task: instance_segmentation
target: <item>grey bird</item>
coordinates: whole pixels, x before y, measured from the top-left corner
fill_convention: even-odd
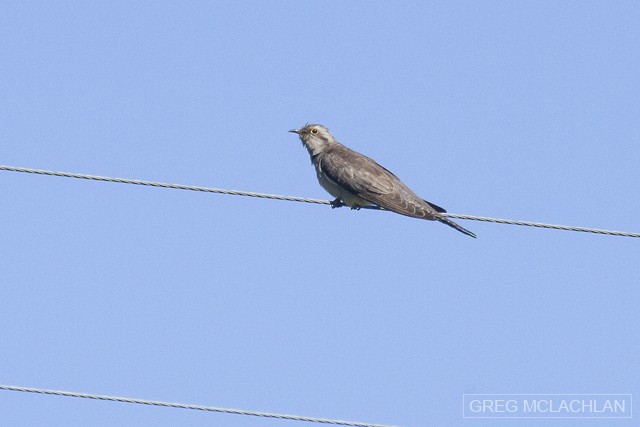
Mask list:
[[[336,199],[330,203],[332,207],[348,206],[352,209],[359,209],[363,207],[378,207],[411,217],[441,222],[475,239],[475,234],[452,221],[442,214],[447,213],[444,209],[419,197],[395,175],[372,159],[343,145],[336,140],[325,126],[318,124],[306,124],[303,128],[289,130],[298,135],[304,146],[308,151],[316,171],[318,181],[322,187]]]

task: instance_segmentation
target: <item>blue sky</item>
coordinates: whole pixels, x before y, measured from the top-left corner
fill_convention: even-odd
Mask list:
[[[336,210],[323,206],[0,172],[2,190],[0,279],[0,383],[406,426],[446,425],[489,426],[496,420],[462,419],[463,393],[640,393],[640,285],[639,240],[461,221],[479,236],[475,241],[442,225],[383,212]],[[7,2],[0,13],[1,66],[0,71],[0,164],[328,199],[317,182],[307,154],[290,130],[309,121],[326,124],[341,142],[372,157],[397,174],[420,195],[452,212],[639,232],[640,128],[640,6],[635,2],[182,2],[114,2]],[[294,425],[301,423],[0,391],[0,415],[9,426]],[[515,426],[557,425],[557,420],[512,420]],[[561,421],[565,427],[594,424],[577,419]],[[634,420],[609,420],[608,425],[630,426]]]

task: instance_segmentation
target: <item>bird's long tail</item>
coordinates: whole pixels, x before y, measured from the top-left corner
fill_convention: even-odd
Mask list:
[[[474,234],[474,233],[468,230],[447,218],[439,216],[437,219],[438,221],[447,225],[455,229],[460,232],[474,238],[478,237]]]

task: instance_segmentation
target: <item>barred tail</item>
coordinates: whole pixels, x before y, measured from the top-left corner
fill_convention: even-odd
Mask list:
[[[439,222],[441,222],[455,229],[460,232],[474,238],[478,237],[474,234],[474,233],[468,230],[447,218],[445,217],[440,217],[440,216],[436,218]]]

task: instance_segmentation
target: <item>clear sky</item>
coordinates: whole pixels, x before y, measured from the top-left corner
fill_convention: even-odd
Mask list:
[[[496,420],[462,419],[462,393],[632,393],[640,397],[640,240],[464,221],[459,222],[479,236],[474,240],[443,225],[376,211],[333,210],[325,206],[0,172],[2,255],[0,259],[0,383],[6,384],[407,426],[491,426]],[[497,1],[493,2],[129,2],[3,2],[0,13],[0,164],[326,199],[303,147],[290,129],[310,121],[325,124],[341,142],[370,156],[395,173],[420,195],[452,212],[638,232],[640,164],[640,5],[636,2]],[[303,423],[0,391],[0,424],[15,426],[295,426]],[[560,425],[556,420],[512,420],[514,426]],[[596,425],[576,418],[562,421],[563,426]],[[609,420],[608,426],[632,426],[634,420]]]

